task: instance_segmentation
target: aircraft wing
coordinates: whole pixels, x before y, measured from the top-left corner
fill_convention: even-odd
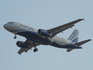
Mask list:
[[[35,43],[35,45],[33,45],[33,42],[29,40],[25,40],[27,41],[24,43],[29,44],[28,48],[21,48],[18,52],[19,55],[24,52],[26,52],[32,48],[37,46],[41,44]]]
[[[69,28],[72,28],[76,23],[81,21],[85,19],[78,19],[74,21],[68,23],[54,28],[48,30],[46,30],[52,34],[53,35],[49,38],[55,37],[54,36],[59,33],[64,31],[65,30]]]
[[[22,55],[21,54],[21,53],[26,52],[30,49],[32,48],[21,48],[18,52],[18,54]]]
[[[22,48],[18,51],[18,55],[19,54],[23,53],[26,49],[24,48]]]

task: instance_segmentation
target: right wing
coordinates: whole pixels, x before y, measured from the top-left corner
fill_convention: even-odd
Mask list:
[[[26,52],[32,48],[37,46],[41,44],[35,43],[34,45],[33,42],[29,40],[25,40],[27,41],[24,43],[29,44],[28,48],[21,48],[18,52],[19,55],[24,52]]]
[[[46,30],[52,34],[52,36],[50,38],[54,37],[55,35],[61,32],[62,32],[67,29],[73,27],[76,23],[81,21],[85,19],[79,19],[68,23],[54,28],[48,30]]]

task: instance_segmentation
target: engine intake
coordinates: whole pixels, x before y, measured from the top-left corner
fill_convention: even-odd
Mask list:
[[[39,29],[38,31],[38,35],[39,33],[40,35],[50,37],[51,35],[47,30]]]
[[[17,41],[16,44],[18,47],[24,48],[28,48],[28,46],[25,42],[21,41]]]

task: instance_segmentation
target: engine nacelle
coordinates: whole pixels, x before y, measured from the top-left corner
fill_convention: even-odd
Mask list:
[[[39,33],[40,35],[50,37],[51,35],[47,30],[39,29],[38,31],[38,35]]]
[[[24,48],[28,48],[28,45],[22,41],[17,41],[16,44],[18,47]]]

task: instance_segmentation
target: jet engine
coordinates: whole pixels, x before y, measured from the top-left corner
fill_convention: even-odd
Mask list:
[[[28,48],[28,44],[24,43],[26,42],[21,41],[17,41],[16,44],[18,47],[24,48]]]
[[[50,37],[51,35],[47,30],[39,29],[38,32],[38,34],[43,36]]]

